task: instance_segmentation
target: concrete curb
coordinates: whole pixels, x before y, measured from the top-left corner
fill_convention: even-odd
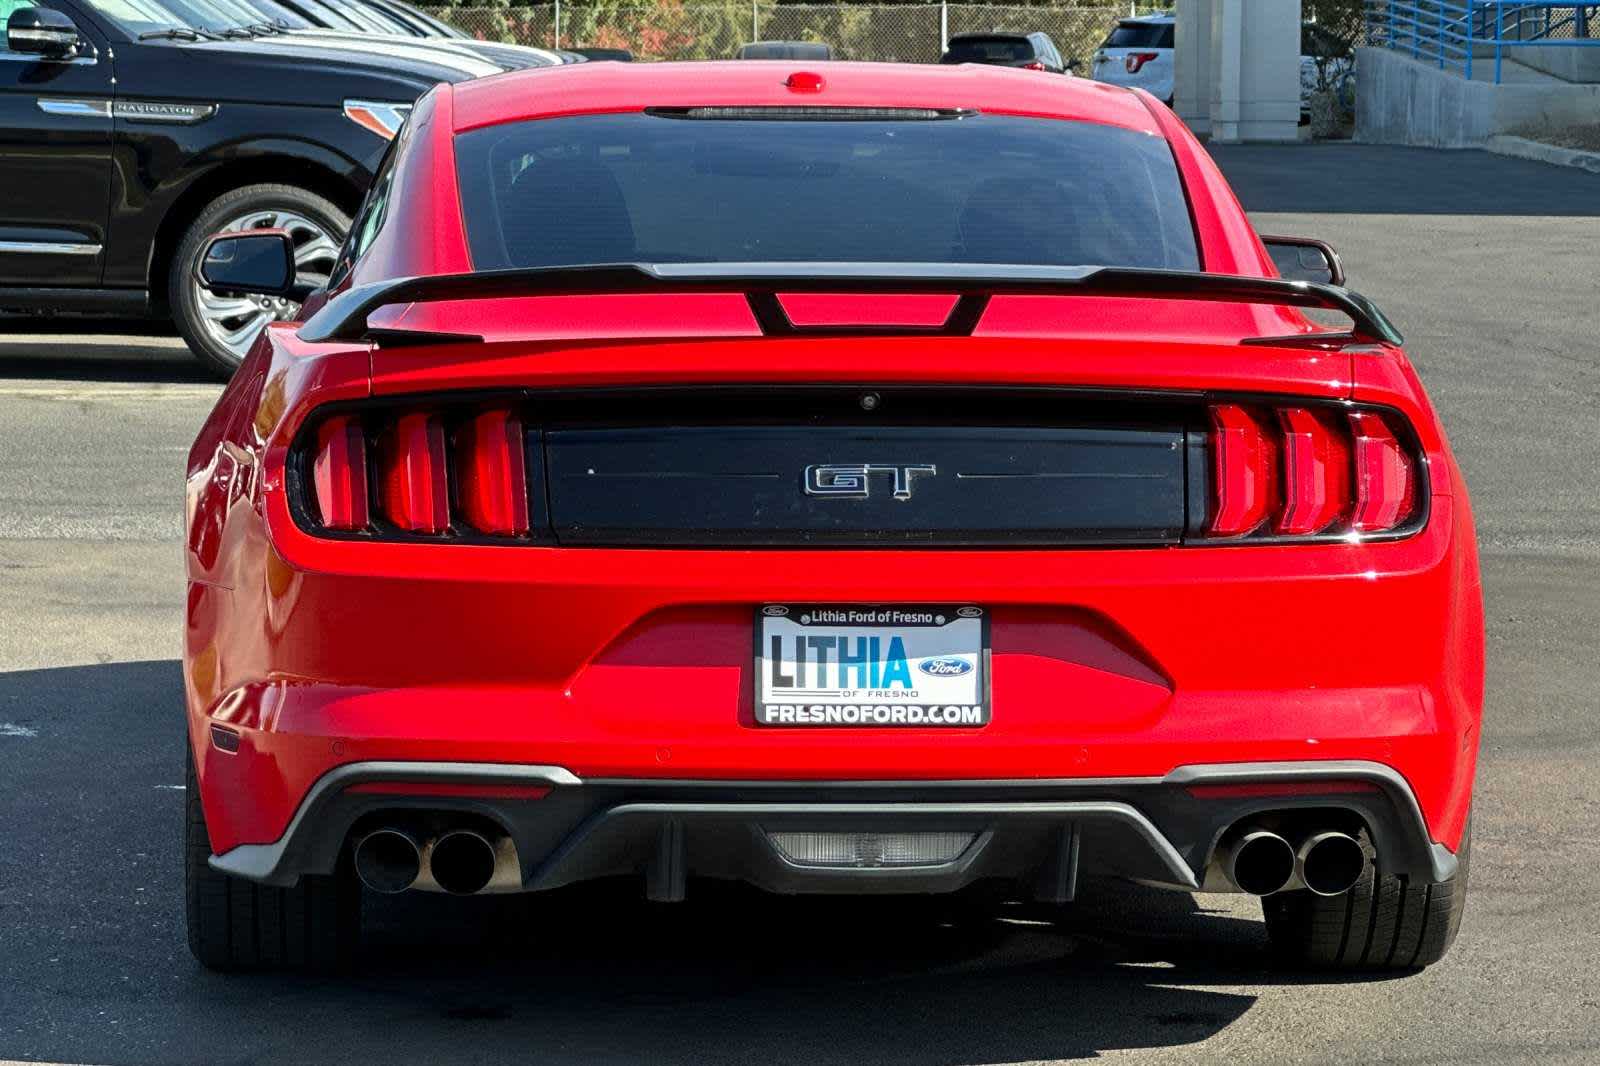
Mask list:
[[[1560,166],[1577,167],[1600,175],[1600,152],[1564,148],[1521,137],[1502,134],[1489,137],[1483,147],[1493,153],[1538,161]]]

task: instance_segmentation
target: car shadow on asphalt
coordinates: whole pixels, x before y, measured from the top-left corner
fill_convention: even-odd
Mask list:
[[[197,361],[179,339],[170,323],[153,320],[127,319],[102,319],[82,316],[44,317],[0,315],[0,380],[37,379],[95,382],[158,383],[214,383],[218,380]]]
[[[1272,969],[1261,923],[1223,897],[1190,895],[1113,882],[1087,881],[1076,904],[1048,917],[1034,908],[967,899],[778,897],[735,886],[693,882],[684,904],[646,904],[635,883],[601,882],[546,895],[461,898],[419,894],[364,899],[364,947],[353,972],[329,976],[219,974],[202,971],[186,951],[182,921],[182,684],[176,660],[0,672],[0,817],[8,842],[0,852],[1,987],[8,994],[0,1057],[105,1063],[255,1061],[371,1063],[420,1062],[882,1063],[921,1066],[1084,1057],[1115,1049],[1187,1046],[1230,1026],[1276,985],[1326,981]]]

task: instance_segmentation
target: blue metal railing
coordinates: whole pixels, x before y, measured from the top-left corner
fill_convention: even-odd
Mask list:
[[[1521,0],[1366,0],[1366,37],[1369,45],[1387,48],[1461,73],[1472,80],[1475,60],[1493,56],[1493,82],[1501,83],[1505,48],[1531,44],[1571,47],[1600,47],[1600,36],[1591,36],[1591,30],[1600,34],[1600,2],[1525,2]]]

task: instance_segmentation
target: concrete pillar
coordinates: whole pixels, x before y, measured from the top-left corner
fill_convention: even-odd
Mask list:
[[[1174,62],[1174,110],[1195,134],[1204,135],[1210,132],[1211,86],[1211,17],[1213,0],[1176,0],[1175,8],[1176,16]]]
[[[1199,0],[1210,7],[1210,137],[1219,144],[1248,141],[1292,141],[1298,139],[1301,0]]]

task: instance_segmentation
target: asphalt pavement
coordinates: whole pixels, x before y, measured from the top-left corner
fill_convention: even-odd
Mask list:
[[[1339,145],[1215,150],[1260,231],[1322,236],[1342,250],[1352,285],[1376,299],[1403,330],[1468,476],[1482,541],[1489,635],[1488,703],[1478,784],[1470,905],[1454,952],[1425,973],[1375,980],[1285,976],[1268,965],[1257,903],[1093,883],[1064,927],[1021,913],[981,918],[922,903],[776,900],[709,889],[674,907],[572,894],[535,908],[512,901],[407,897],[368,902],[371,948],[358,972],[337,978],[211,975],[192,963],[182,936],[181,518],[183,453],[217,393],[172,336],[148,336],[146,325],[0,320],[0,1060],[90,1063],[725,1063],[947,1066],[1102,1058],[1123,1063],[1600,1063],[1600,730],[1600,312],[1600,176],[1483,154]],[[1360,626],[1354,619],[1308,619],[1308,627]]]

